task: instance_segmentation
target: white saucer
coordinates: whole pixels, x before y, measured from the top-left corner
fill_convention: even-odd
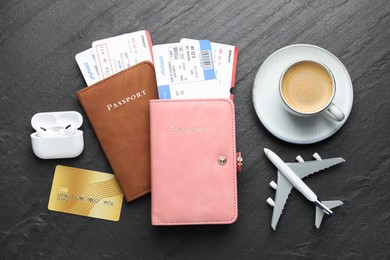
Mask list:
[[[343,125],[349,116],[352,107],[353,99],[353,92],[352,83],[348,72],[339,59],[329,52],[317,46],[305,44],[298,44],[285,47],[275,52],[266,59],[259,69],[254,82],[253,91],[253,105],[260,120],[269,131],[278,138],[291,143],[306,144],[314,143],[325,139],[337,132]],[[336,83],[336,91],[333,103],[344,112],[346,118],[341,122],[337,122],[322,114],[311,117],[298,117],[291,114],[284,109],[282,103],[279,93],[279,79],[285,67],[298,59],[316,59],[327,65],[334,75]]]

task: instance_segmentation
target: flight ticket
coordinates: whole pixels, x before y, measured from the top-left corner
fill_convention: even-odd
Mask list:
[[[151,36],[147,30],[142,30],[92,42],[92,47],[76,55],[76,61],[88,86],[121,71],[142,61],[154,62],[155,67],[159,98],[164,99],[216,98],[233,98],[230,91],[235,85],[235,80],[238,52],[238,48],[235,46],[211,42],[207,40],[198,40],[183,38],[180,42],[152,46]]]
[[[75,58],[81,71],[84,78],[88,86],[92,85],[100,80],[98,68],[96,63],[96,59],[92,48],[90,48],[80,53],[76,54]]]
[[[153,52],[159,96],[160,99],[208,98],[231,98],[230,89],[234,87],[237,59],[238,51],[237,47],[229,45],[214,43],[207,40],[196,40],[183,38],[179,43],[166,44],[153,46]]]
[[[92,48],[84,51],[76,55],[76,60],[87,84],[89,86],[101,80],[121,71],[142,61],[148,61],[153,62],[152,49],[152,44],[149,32],[147,30],[143,30],[96,41],[92,43]]]

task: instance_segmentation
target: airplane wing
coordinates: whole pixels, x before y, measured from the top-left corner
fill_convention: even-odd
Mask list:
[[[314,173],[325,169],[345,161],[343,158],[339,157],[335,158],[333,158],[314,161],[306,161],[302,163],[299,162],[295,163],[287,163],[287,164],[301,179],[306,177],[309,175]],[[278,179],[279,181],[279,176]]]
[[[271,224],[272,228],[275,230],[280,217],[284,208],[286,202],[293,186],[287,178],[282,174],[278,170],[277,175],[277,184],[273,212]],[[303,163],[299,162],[295,163],[286,163],[301,179],[309,175],[314,173],[325,169],[345,161],[342,157],[333,158],[313,161],[307,161]]]
[[[288,198],[288,196],[293,186],[284,176],[285,175],[281,174],[278,170],[277,175],[277,185],[275,199],[275,204],[273,208],[273,213],[272,218],[271,225],[274,230],[276,229],[276,226],[284,208],[284,206]]]

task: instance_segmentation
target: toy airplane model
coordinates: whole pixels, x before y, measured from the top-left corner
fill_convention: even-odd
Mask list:
[[[317,160],[305,162],[299,154],[296,159],[298,163],[286,163],[277,155],[269,149],[265,148],[264,151],[269,160],[278,168],[277,177],[278,185],[273,181],[270,182],[270,186],[276,190],[275,201],[270,198],[267,199],[267,203],[274,207],[273,212],[271,226],[275,230],[279,219],[290,192],[293,187],[303,194],[308,200],[314,203],[316,207],[315,226],[319,228],[325,212],[325,214],[335,216],[335,215],[331,209],[339,206],[343,204],[343,202],[339,200],[329,201],[320,201],[317,196],[301,179],[309,175],[345,161],[342,157],[321,160],[323,159],[316,153],[312,156]]]

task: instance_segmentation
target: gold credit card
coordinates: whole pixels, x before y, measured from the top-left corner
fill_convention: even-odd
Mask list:
[[[106,173],[58,165],[55,170],[52,187],[49,200],[48,209],[54,211],[114,221],[119,221],[123,200],[123,193],[114,175]]]

